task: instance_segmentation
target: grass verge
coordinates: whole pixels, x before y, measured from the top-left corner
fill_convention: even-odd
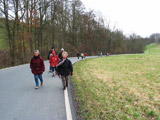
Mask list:
[[[72,81],[75,87],[76,99],[78,103],[78,114],[80,115],[80,119],[87,120],[110,120],[115,119],[132,120],[136,119],[137,120],[159,120],[160,118],[160,60],[160,55],[156,54],[142,54],[140,55],[124,55],[114,56],[85,60],[77,63],[74,67],[74,77]]]

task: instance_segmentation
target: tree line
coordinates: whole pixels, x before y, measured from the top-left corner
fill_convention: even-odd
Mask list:
[[[51,47],[55,47],[58,52],[62,47],[68,52],[70,56],[75,56],[77,52],[81,52],[88,53],[88,55],[97,55],[99,51],[104,53],[109,52],[113,54],[128,53],[143,53],[145,48],[145,39],[135,34],[131,35],[128,37],[123,34],[123,31],[116,29],[111,29],[108,22],[107,26],[103,18],[96,15],[93,10],[86,12],[85,8],[80,0],[0,0],[0,14],[4,19],[5,31],[9,47],[10,65],[13,66],[18,64],[22,64],[28,62],[32,56],[34,50],[39,49],[43,57],[47,59],[47,54]]]

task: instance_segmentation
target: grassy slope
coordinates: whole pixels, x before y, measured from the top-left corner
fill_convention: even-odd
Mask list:
[[[93,59],[82,61],[78,63],[74,66],[74,77],[73,82],[76,86],[76,92],[78,97],[79,107],[79,114],[81,114],[82,119],[93,120],[103,119],[107,120],[118,119],[126,119],[130,120],[135,119],[141,120],[152,119],[160,119],[160,64],[160,54],[144,54],[142,55],[135,55],[113,56]],[[153,51],[157,53],[160,48],[159,46],[155,46],[159,48],[152,48]],[[151,47],[152,45],[148,46]]]
[[[160,54],[160,44],[153,43],[147,46],[146,47],[145,53],[156,54]]]

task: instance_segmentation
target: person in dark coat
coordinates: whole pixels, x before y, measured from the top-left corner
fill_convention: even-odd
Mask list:
[[[52,47],[48,54],[48,60],[50,60],[50,56],[52,55],[53,51],[55,51],[54,47]]]
[[[79,59],[80,55],[79,51],[77,54],[78,59]]]
[[[56,53],[54,47],[52,47],[48,54],[48,60],[50,60],[50,56],[52,55],[53,51]],[[49,72],[52,72],[52,68],[53,67],[49,66]]]
[[[73,69],[71,61],[67,58],[68,54],[67,52],[63,52],[62,54],[63,58],[59,63],[57,66],[57,69],[56,70],[58,75],[61,75],[62,80],[63,84],[63,88],[64,86],[63,90],[67,89],[65,88],[68,87],[68,78],[70,74],[72,77],[73,73]]]
[[[38,78],[39,78],[41,82],[41,86],[43,86],[43,80],[42,75],[45,70],[44,60],[43,59],[40,55],[38,50],[35,50],[34,53],[34,55],[30,62],[30,66],[31,70],[34,75],[34,77],[36,85],[35,89],[38,89],[39,87],[39,83]]]
[[[63,58],[62,54],[64,51],[63,47],[62,49],[61,47],[61,51],[58,56],[61,61]]]

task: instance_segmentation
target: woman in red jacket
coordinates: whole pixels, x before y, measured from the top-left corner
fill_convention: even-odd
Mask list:
[[[55,51],[53,51],[51,56],[50,59],[50,63],[51,69],[53,73],[52,77],[54,77],[55,76],[54,71],[55,71],[55,67],[56,67],[59,61],[59,57],[56,55]]]
[[[38,50],[35,50],[34,53],[34,55],[32,59],[31,58],[30,66],[31,70],[34,75],[36,85],[35,89],[38,89],[39,88],[39,84],[38,79],[39,78],[41,82],[41,86],[43,86],[43,80],[42,75],[45,70],[44,60],[43,59],[40,55]]]

